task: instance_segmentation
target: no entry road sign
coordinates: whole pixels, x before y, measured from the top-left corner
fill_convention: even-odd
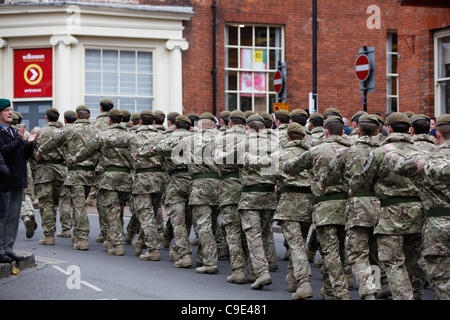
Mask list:
[[[358,80],[363,81],[367,80],[370,74],[371,69],[370,62],[368,56],[364,54],[360,54],[357,59],[355,65],[355,73]]]
[[[281,92],[283,85],[282,73],[280,71],[276,71],[274,75],[273,82],[275,92],[278,94]]]

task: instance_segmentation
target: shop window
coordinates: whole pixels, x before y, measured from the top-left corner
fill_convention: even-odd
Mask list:
[[[435,53],[436,57],[435,72],[436,104],[436,116],[450,113],[450,29],[448,29],[435,36]]]
[[[272,112],[272,105],[276,98],[276,94],[273,88],[273,78],[278,62],[284,61],[284,50],[283,31],[282,27],[270,26],[246,25],[226,25],[225,50],[225,95],[226,109],[231,111],[238,109],[244,111],[251,110],[257,112]]]
[[[397,42],[397,32],[389,32],[387,35],[387,42],[386,53],[387,61],[386,65],[387,87],[387,113],[391,112],[395,112],[399,111],[398,76],[398,68],[397,70],[399,56]]]
[[[126,109],[132,113],[144,110],[152,110],[153,96],[153,57],[151,52],[128,50],[86,49],[85,54],[85,103],[91,110],[91,117],[94,118],[99,114],[99,101],[103,98],[108,98],[114,101],[115,105],[118,109]]]

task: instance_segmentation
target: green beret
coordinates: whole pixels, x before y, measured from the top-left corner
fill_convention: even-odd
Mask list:
[[[167,114],[167,118],[175,118],[179,115],[181,115],[177,112],[170,112]]]
[[[414,114],[415,113],[411,111],[407,111],[403,113],[409,117],[407,118],[411,118]]]
[[[144,110],[143,112],[142,110],[140,114],[136,113],[133,114],[132,119],[136,119],[140,118],[140,116],[144,115],[149,116],[153,116],[154,118],[154,114],[153,112],[148,110]],[[134,115],[137,115],[137,118],[133,118]]]
[[[362,114],[359,119],[359,124],[364,123],[370,123],[374,124],[378,126],[379,125],[378,118],[376,115],[370,114],[364,113],[366,114]]]
[[[113,109],[108,112],[108,116],[122,116],[123,118],[123,114],[121,110],[115,109]]]
[[[311,120],[316,118],[320,118],[322,119],[324,118],[322,114],[318,112],[311,114],[309,118]]]
[[[193,124],[194,122],[199,120],[199,115],[198,115],[195,113],[190,113],[185,116],[188,117],[191,121]]]
[[[10,100],[1,98],[0,101],[0,111],[2,111],[7,108],[11,106],[11,104]]]
[[[259,115],[257,114],[253,114],[248,117],[246,123],[247,121],[247,124],[255,121],[259,121],[263,123],[264,123],[264,119]]]
[[[78,105],[76,109],[77,113],[79,111],[86,111],[90,113],[90,109],[85,105],[80,105],[79,106]]]
[[[450,114],[446,114],[439,116],[436,120],[436,125],[439,126],[446,125],[450,125]]]
[[[386,124],[388,125],[404,123],[405,124],[410,125],[410,120],[408,116],[404,113],[400,112],[392,112],[386,120]]]
[[[304,116],[308,117],[308,115],[306,111],[302,109],[294,109],[289,115],[290,118],[292,118],[297,115],[306,115]]]
[[[411,122],[411,124],[415,122],[416,121],[421,120],[425,120],[430,121],[430,118],[425,115],[421,114],[416,114],[414,115],[410,118]]]
[[[191,120],[186,116],[184,115],[178,115],[177,114],[175,122],[176,121],[177,122],[185,122],[189,124],[189,125],[193,125],[192,124]]]
[[[212,114],[208,112],[205,112],[200,115],[200,119],[207,119],[215,122],[216,120],[216,119],[213,114]]]
[[[72,110],[69,110],[64,112],[64,117],[72,115],[73,117],[75,114],[76,113]]]
[[[328,124],[336,122],[339,122],[343,124],[343,120],[342,117],[334,115],[332,115],[328,117],[327,118],[324,123],[324,127],[326,128]]]
[[[326,109],[323,115],[324,115],[324,118],[330,116],[338,116],[342,118],[342,115],[340,110],[336,108],[331,107]]]
[[[138,119],[140,118],[140,114],[138,113],[134,113],[131,115],[131,119],[133,119],[131,120]],[[153,115],[152,113],[151,115]]]
[[[351,119],[352,123],[356,117],[361,116],[364,114],[367,114],[367,112],[363,111],[359,111],[353,115]]]
[[[105,104],[112,104],[110,105],[114,106],[114,102],[110,99],[105,98],[100,100],[100,105]]]
[[[19,116],[15,113],[17,112],[13,112],[12,117],[13,120],[20,120]]]
[[[287,131],[289,133],[299,134],[306,135],[306,131],[304,127],[301,125],[295,122],[290,122],[288,126]]]
[[[281,117],[279,116],[283,117],[284,116],[289,117],[289,112],[286,110],[282,110],[284,109],[277,111],[275,113],[276,118]]]
[[[131,113],[127,110],[123,109],[125,110],[121,110],[122,112],[123,117],[126,117],[124,118],[129,117],[131,116]]]
[[[46,114],[50,112],[54,112],[58,114],[59,116],[59,111],[55,108],[49,108],[46,110]]]
[[[256,113],[254,112],[249,110],[244,112],[246,119],[250,116]]]
[[[21,113],[17,111],[14,111],[14,114],[18,116],[17,117],[20,119],[23,119],[23,117]]]
[[[163,112],[159,110],[155,110],[154,112],[153,110],[153,114],[156,115],[154,116],[161,115],[165,116],[164,112]]]
[[[264,118],[262,119],[268,120],[273,122],[273,118],[272,117],[269,113],[265,112],[262,112],[258,114],[262,117]]]
[[[236,118],[241,119],[245,121],[246,119],[245,113],[239,110],[235,110],[230,113],[230,119]]]
[[[226,111],[222,111],[219,115],[220,118],[224,118],[225,119],[229,118],[230,114],[230,112],[225,110]]]

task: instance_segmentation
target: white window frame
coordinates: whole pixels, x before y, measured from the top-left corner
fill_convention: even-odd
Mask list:
[[[117,109],[120,109],[120,98],[131,98],[135,100],[134,109],[129,111],[133,113],[137,111],[137,98],[148,98],[152,99],[152,107],[148,109],[153,109],[155,101],[155,58],[156,54],[155,50],[138,48],[136,47],[113,47],[103,46],[99,47],[87,46],[83,48],[83,96],[83,101],[88,96],[99,96],[102,98],[108,98],[112,96],[117,97]],[[120,90],[120,51],[134,51],[136,55],[135,71],[136,95],[127,95],[119,94]],[[151,96],[138,95],[137,91],[138,75],[137,68],[138,64],[137,60],[138,52],[152,53],[152,94]],[[117,72],[118,76],[117,81],[117,94],[104,94],[103,89],[103,50],[114,51],[118,51],[117,62]],[[100,87],[101,93],[97,94],[91,93],[86,93],[86,72],[88,71],[86,68],[86,50],[100,50]],[[149,74],[151,73],[141,73],[139,74]]]
[[[445,113],[445,106],[442,106],[441,87],[441,83],[445,81],[450,81],[450,77],[443,78],[439,78],[439,70],[440,66],[439,55],[439,39],[450,36],[450,28],[447,29],[439,31],[434,34],[434,77],[435,99],[435,107],[434,105],[435,112],[435,116],[437,117]]]
[[[270,80],[269,75],[277,71],[276,65],[274,69],[270,69],[270,50],[277,49],[275,50],[280,50],[280,61],[285,63],[285,45],[284,26],[280,25],[241,24],[229,23],[225,25],[225,40],[224,38],[225,46],[225,82],[229,81],[228,80],[227,73],[229,71],[233,71],[237,72],[237,83],[236,90],[225,90],[226,108],[228,111],[228,105],[227,94],[236,94],[237,98],[237,110],[240,110],[241,91],[240,88],[240,72],[264,72],[266,77],[267,89],[265,93],[266,103],[266,112],[269,112],[270,100],[271,95],[276,97],[276,92],[271,90],[269,86]],[[255,50],[266,50],[267,54],[267,61],[268,69],[261,71],[257,71],[249,69],[244,69],[240,67],[241,55],[241,49],[252,49],[253,55]],[[266,46],[255,46],[255,27],[267,27],[267,38],[268,40]],[[245,27],[252,27],[252,46],[245,46],[241,45],[241,34],[240,29]],[[231,68],[227,66],[228,56],[227,57],[228,48],[233,48],[238,50],[238,68]],[[231,45],[227,44],[227,27],[238,27],[238,41],[237,45]],[[280,47],[270,47],[270,33],[269,28],[276,28],[280,29]],[[251,93],[252,103],[251,110],[254,111],[255,107],[255,91],[253,89]],[[252,77],[252,86],[253,88],[254,75]],[[225,88],[228,85],[225,83]],[[261,93],[256,93],[258,95]]]
[[[392,51],[392,35],[398,32],[387,32],[386,49],[386,109],[387,113],[392,112],[390,101],[390,99],[395,98],[397,102],[397,111],[400,111],[399,106],[399,85],[398,76],[399,78],[398,69],[398,65],[399,57],[398,48],[396,53]],[[392,56],[397,56],[397,73],[393,73],[391,69],[392,61]],[[390,84],[393,81],[395,81],[397,90],[396,94],[392,94],[392,85],[390,88]],[[397,49],[398,47],[398,34],[397,36]]]

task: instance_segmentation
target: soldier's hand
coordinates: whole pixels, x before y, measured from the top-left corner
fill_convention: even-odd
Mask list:
[[[18,137],[22,140],[24,140],[25,126],[26,125],[22,124],[21,125],[18,131]]]
[[[423,167],[425,163],[425,159],[419,159],[417,162],[417,166],[418,172],[422,172],[423,171]]]
[[[33,130],[30,134],[28,138],[28,143],[33,143],[38,138],[40,131],[38,130],[34,130],[33,128]]]

